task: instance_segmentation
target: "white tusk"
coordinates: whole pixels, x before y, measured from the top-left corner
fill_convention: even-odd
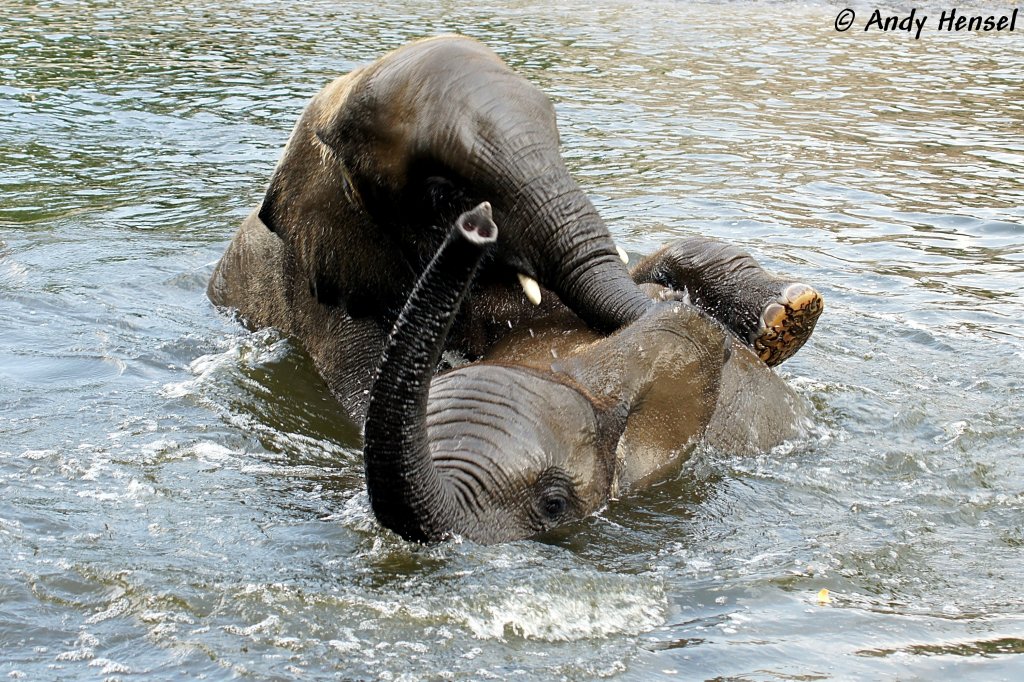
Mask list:
[[[541,302],[541,292],[538,282],[534,279],[522,273],[518,273],[518,279],[528,300],[535,305],[539,305]]]
[[[616,246],[616,249],[620,258],[624,264],[628,264],[629,261],[629,257],[625,250],[620,246]]]

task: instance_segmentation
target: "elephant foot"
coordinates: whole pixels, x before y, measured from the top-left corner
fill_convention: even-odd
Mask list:
[[[808,285],[772,275],[763,269],[751,255],[731,244],[704,237],[690,237],[673,242],[635,266],[632,273],[638,283],[655,283],[687,294],[692,303],[716,319],[754,350],[767,365],[776,366],[797,352],[810,336],[823,309],[823,300],[820,294]]]
[[[823,298],[814,288],[802,283],[788,283],[782,290],[778,296],[764,307],[759,318],[759,328],[751,336],[748,341],[762,361],[769,366],[776,366],[794,355],[803,345],[810,336],[824,307]]]

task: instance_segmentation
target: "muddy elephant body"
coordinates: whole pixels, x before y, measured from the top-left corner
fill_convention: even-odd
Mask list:
[[[246,219],[216,267],[207,293],[214,304],[235,309],[249,325],[277,327],[303,342],[332,391],[357,422],[362,419],[371,382],[385,338],[418,277],[442,243],[455,217],[486,199],[503,227],[501,238],[481,270],[476,286],[482,297],[503,301],[504,313],[490,306],[485,320],[463,319],[448,342],[454,348],[473,352],[486,347],[499,329],[532,313],[519,284],[538,292],[538,281],[591,326],[608,331],[637,320],[650,303],[630,277],[602,220],[569,174],[561,158],[552,104],[538,89],[514,73],[483,45],[463,37],[446,36],[413,43],[332,82],[311,101],[295,126],[260,206]]]
[[[486,204],[460,216],[450,236],[420,278],[388,339],[368,407],[364,453],[369,494],[374,513],[383,524],[410,540],[429,543],[455,534],[479,542],[495,542],[527,537],[588,516],[623,491],[646,484],[702,442],[737,452],[762,450],[800,434],[804,406],[790,388],[729,330],[695,307],[679,300],[661,301],[634,323],[607,336],[594,332],[564,310],[535,320],[493,347],[483,360],[434,376],[448,330],[496,229]]]

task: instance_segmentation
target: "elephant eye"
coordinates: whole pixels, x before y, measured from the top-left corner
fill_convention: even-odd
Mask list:
[[[550,518],[554,519],[560,517],[565,511],[568,505],[567,499],[560,495],[552,495],[545,498],[543,502],[543,509],[545,514]]]
[[[536,512],[541,517],[539,520],[542,526],[547,527],[563,522],[579,507],[579,501],[576,496],[574,483],[570,475],[560,467],[551,467],[542,472],[534,484],[533,498],[536,502]]]

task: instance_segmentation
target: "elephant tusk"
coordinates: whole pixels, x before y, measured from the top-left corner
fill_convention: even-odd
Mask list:
[[[541,302],[541,292],[538,282],[534,279],[522,273],[518,273],[518,279],[528,300],[535,305],[539,305]]]
[[[629,260],[629,257],[625,250],[620,246],[616,246],[617,253],[624,264],[628,264]]]

